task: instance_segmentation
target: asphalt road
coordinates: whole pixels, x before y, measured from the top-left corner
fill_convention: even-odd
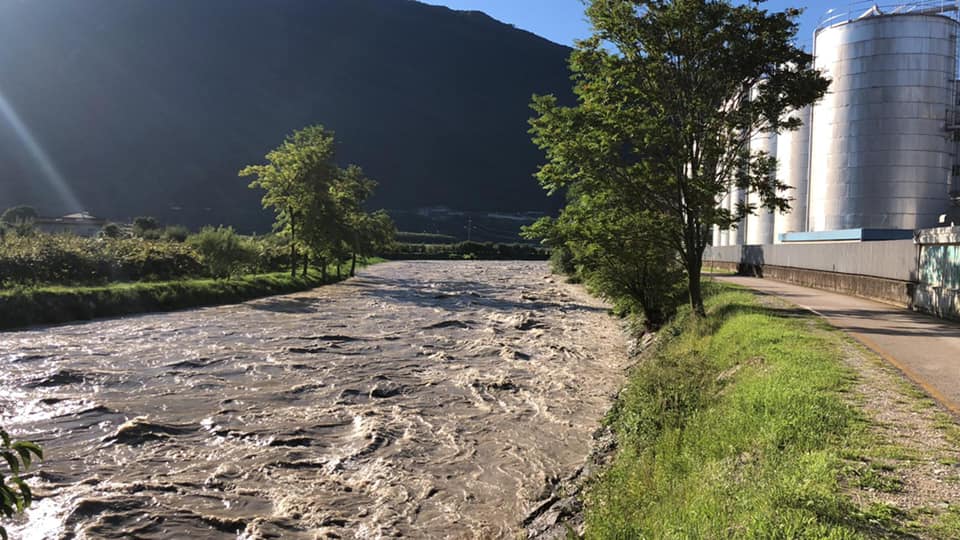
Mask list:
[[[846,332],[898,368],[954,413],[960,414],[960,324],[951,322],[873,301],[766,279],[734,276],[717,276],[718,280],[743,286],[764,294],[775,295],[822,316],[832,325]]]

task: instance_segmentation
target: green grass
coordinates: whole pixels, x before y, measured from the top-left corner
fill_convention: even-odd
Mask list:
[[[169,311],[187,308],[240,302],[260,297],[305,290],[336,281],[335,268],[331,267],[325,282],[318,269],[311,269],[307,277],[298,276],[294,279],[288,272],[243,276],[226,279],[197,279],[157,282],[118,283],[104,286],[84,287],[50,286],[11,289],[0,291],[0,330],[43,324],[52,324],[106,317],[158,311]],[[370,259],[360,266],[381,262],[383,259]]]
[[[895,508],[882,505],[859,507],[844,493],[845,485],[894,492],[902,487],[885,466],[867,462],[854,465],[844,456],[863,455],[865,446],[873,443],[864,416],[845,396],[856,376],[840,362],[841,337],[804,315],[760,306],[752,294],[724,286],[708,299],[709,319],[701,320],[682,315],[661,333],[666,339],[654,355],[636,368],[609,419],[621,445],[612,466],[589,487],[587,499],[587,537],[636,539],[703,538],[793,538],[832,539],[863,538],[896,534],[903,517]]]

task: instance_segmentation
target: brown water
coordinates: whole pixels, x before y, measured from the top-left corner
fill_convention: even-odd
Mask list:
[[[31,482],[41,497],[25,520],[10,528],[14,538],[240,538],[516,537],[523,514],[549,493],[549,485],[577,469],[589,452],[590,436],[623,380],[626,347],[617,323],[606,315],[604,306],[578,288],[551,278],[545,264],[521,262],[402,262],[373,266],[353,280],[309,292],[235,305],[0,334],[0,422],[21,437],[41,441],[48,456]]]

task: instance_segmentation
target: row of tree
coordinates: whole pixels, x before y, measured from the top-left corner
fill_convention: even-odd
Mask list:
[[[798,10],[770,13],[758,2],[736,6],[727,0],[593,0],[586,11],[596,33],[578,45],[570,60],[578,103],[571,107],[561,106],[553,96],[535,96],[532,106],[538,115],[531,122],[534,141],[546,152],[548,160],[536,176],[548,192],[566,192],[569,202],[558,218],[543,220],[525,231],[529,237],[542,238],[555,249],[557,257],[601,293],[642,313],[650,326],[657,326],[668,318],[677,305],[677,297],[686,297],[696,315],[705,316],[701,279],[703,253],[711,241],[713,228],[729,229],[751,212],[788,209],[791,194],[775,177],[775,157],[750,151],[749,139],[757,133],[796,129],[801,122],[790,113],[818,100],[830,84],[812,65],[812,57],[795,45]],[[720,204],[733,187],[759,195],[760,205],[739,203],[733,211]]]
[[[291,275],[295,276],[300,262],[305,275],[312,260],[324,273],[328,264],[349,261],[351,276],[354,272],[358,256],[372,255],[392,243],[396,228],[385,211],[370,212],[364,211],[364,204],[373,193],[377,183],[366,177],[361,168],[355,165],[340,169],[335,162],[335,142],[333,133],[318,125],[298,130],[287,137],[281,145],[266,155],[266,164],[248,166],[239,172],[241,176],[254,178],[249,187],[264,190],[263,206],[276,212],[275,229],[289,241]]]

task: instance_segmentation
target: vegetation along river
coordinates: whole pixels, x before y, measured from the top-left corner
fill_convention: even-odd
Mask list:
[[[550,275],[544,262],[458,262],[394,262],[367,268],[358,278],[309,292],[234,305],[0,334],[2,423],[19,437],[41,442],[47,455],[31,482],[40,498],[25,518],[10,527],[14,538],[239,538],[514,537],[524,514],[546,495],[545,487],[575,471],[588,456],[591,436],[624,378],[625,338],[602,302]]]

